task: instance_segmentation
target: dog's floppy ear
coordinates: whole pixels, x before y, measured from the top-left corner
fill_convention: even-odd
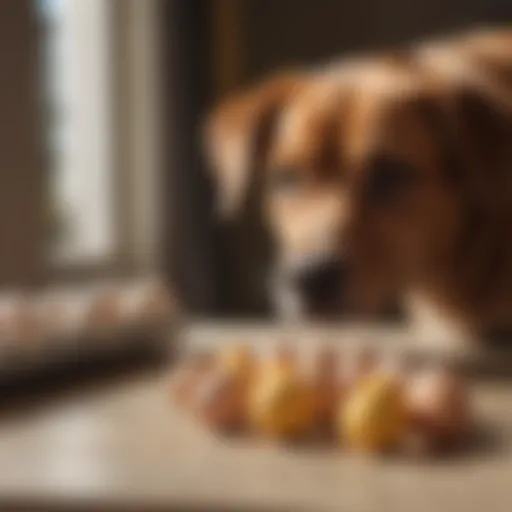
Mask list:
[[[462,85],[429,94],[416,102],[416,106],[421,108],[423,118],[427,120],[433,134],[438,143],[446,173],[450,180],[464,187],[469,195],[485,197],[492,202],[496,200],[495,192],[506,184],[508,171],[512,168],[512,103],[508,104],[500,97],[481,88],[467,85]]]
[[[231,215],[243,205],[254,182],[254,171],[264,162],[273,130],[281,108],[288,98],[301,85],[301,76],[291,73],[276,77],[249,91],[223,103],[213,111],[207,120],[205,128],[206,148],[218,185],[220,214]]]
[[[505,185],[503,181],[511,170],[512,158],[511,146],[512,126],[512,104],[505,103],[501,98],[483,89],[466,87],[462,87],[454,92],[453,101],[453,111],[455,135],[459,144],[459,150],[465,157],[464,164],[470,172],[465,179],[471,179],[476,188],[490,184]]]

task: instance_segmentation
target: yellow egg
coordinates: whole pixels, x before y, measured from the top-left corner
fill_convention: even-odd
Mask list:
[[[280,368],[275,366],[263,373],[257,382],[251,395],[250,408],[250,415],[253,426],[262,434],[269,437],[280,439],[294,438],[303,435],[313,426],[315,418],[314,398],[311,388],[289,368]]]
[[[340,412],[340,428],[344,439],[352,446],[363,451],[376,452],[384,451],[394,447],[405,433],[407,422],[407,416],[401,388],[397,380],[386,374],[369,376],[358,384],[352,391]]]

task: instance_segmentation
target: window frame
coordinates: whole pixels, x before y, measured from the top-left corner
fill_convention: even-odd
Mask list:
[[[114,246],[111,256],[97,260],[60,261],[47,259],[45,263],[47,280],[51,282],[107,277],[114,275],[129,276],[158,271],[159,237],[159,217],[158,182],[161,165],[160,159],[161,121],[158,114],[161,102],[159,12],[161,0],[110,0],[108,4],[107,49],[113,67],[109,72],[111,79],[109,89],[106,93],[110,101],[109,123],[113,130],[110,160],[112,166],[113,242]]]

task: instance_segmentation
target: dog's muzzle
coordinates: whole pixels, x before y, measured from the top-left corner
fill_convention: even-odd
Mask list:
[[[332,257],[324,257],[324,258],[301,262],[281,269],[274,284],[274,296],[277,301],[276,305],[279,313],[283,316],[290,317],[301,317],[313,313],[326,313],[341,310],[344,293],[348,277],[348,265],[342,260]]]

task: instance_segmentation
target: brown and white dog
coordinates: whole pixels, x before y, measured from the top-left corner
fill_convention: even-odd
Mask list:
[[[224,211],[233,214],[256,194],[266,222],[277,244],[279,282],[298,315],[377,309],[401,296],[415,318],[440,340],[465,339],[512,326],[512,31],[488,30],[416,45],[398,52],[348,60],[319,70],[283,73],[219,106],[207,123],[208,150],[218,179]]]

